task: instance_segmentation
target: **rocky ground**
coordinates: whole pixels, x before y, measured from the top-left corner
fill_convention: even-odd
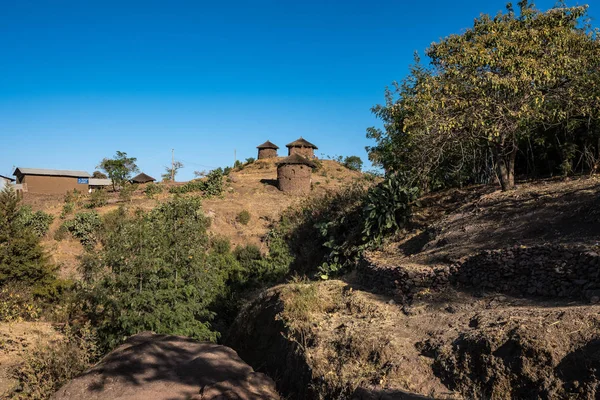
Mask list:
[[[103,358],[95,367],[61,388],[51,399],[58,400],[84,399],[109,400],[115,399],[130,400],[149,400],[186,399],[207,400],[228,399],[251,400],[259,399],[270,400],[279,400],[273,381],[263,374],[254,372],[248,365],[241,360],[233,350],[227,347],[210,343],[202,343],[183,337],[160,335],[149,333],[143,333],[131,337],[123,344]]]
[[[567,181],[554,180],[523,184],[512,193],[494,192],[490,187],[477,187],[451,191],[426,197],[417,212],[413,228],[389,243],[381,250],[367,254],[358,270],[343,280],[317,283],[297,282],[271,289],[247,307],[239,317],[226,341],[250,364],[275,378],[280,390],[291,398],[342,399],[348,398],[363,399],[447,398],[502,399],[557,398],[592,399],[600,397],[598,369],[600,365],[600,306],[596,305],[600,292],[600,259],[598,255],[600,236],[600,182],[593,177]]]

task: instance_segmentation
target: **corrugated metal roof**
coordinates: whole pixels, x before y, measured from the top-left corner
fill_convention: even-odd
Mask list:
[[[97,178],[90,178],[89,181],[89,185],[92,186],[110,186],[113,184],[112,183],[111,179]]]
[[[67,170],[55,170],[49,169],[29,168],[25,168],[17,167],[12,175],[17,175],[17,171],[22,175],[33,175],[56,176],[81,177],[91,177],[91,175],[85,171]]]

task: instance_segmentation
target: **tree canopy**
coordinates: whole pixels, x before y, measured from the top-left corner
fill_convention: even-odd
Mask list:
[[[104,170],[113,183],[113,190],[121,186],[130,179],[132,174],[139,171],[139,170],[136,164],[137,159],[133,157],[128,157],[126,152],[117,151],[114,158],[105,158],[102,160],[97,168]]]
[[[597,61],[600,57],[600,44],[597,33],[585,24],[587,6],[568,7],[561,5],[542,13],[527,1],[520,1],[518,14],[509,3],[506,12],[495,16],[483,15],[476,19],[472,28],[459,35],[452,35],[430,46],[426,52],[430,63],[424,67],[418,59],[405,80],[386,92],[386,104],[373,107],[373,112],[385,122],[383,129],[369,128],[367,136],[376,140],[377,145],[369,148],[370,159],[388,170],[411,170],[430,185],[435,181],[487,175],[494,171],[504,190],[514,187],[516,155],[531,143],[544,144],[548,138],[546,133],[550,128],[570,137],[584,124],[589,128],[597,119],[600,108],[600,73]]]

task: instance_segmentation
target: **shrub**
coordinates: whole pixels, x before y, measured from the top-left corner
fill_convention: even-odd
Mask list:
[[[225,283],[237,263],[227,248],[214,244],[213,249],[207,231],[210,221],[200,210],[200,199],[193,197],[177,197],[147,213],[124,214],[118,221],[118,228],[105,233],[103,249],[96,253],[90,253],[85,261],[85,267],[89,269],[84,273],[89,290],[81,295],[88,316],[98,328],[99,337],[104,348],[110,348],[119,343],[127,336],[149,329],[158,333],[185,335],[201,340],[216,340],[218,334],[209,325],[215,314],[208,307],[225,289]]]
[[[236,220],[243,225],[247,225],[249,222],[251,218],[249,211],[245,210],[243,210],[237,215]]]
[[[119,192],[119,196],[120,200],[126,202],[130,202],[133,194],[137,188],[137,184],[124,184]]]
[[[91,193],[88,205],[91,208],[102,207],[108,204],[108,193],[105,189],[101,189],[99,190],[95,190]]]
[[[360,171],[362,168],[363,162],[360,157],[356,156],[348,156],[344,158],[343,165],[347,168],[356,171]]]
[[[72,236],[80,241],[83,246],[89,249],[93,247],[96,243],[98,238],[97,233],[102,224],[99,215],[94,211],[88,211],[75,214],[74,218],[63,223],[64,229],[69,232]]]
[[[75,207],[75,203],[73,202],[66,202],[64,205],[62,210],[60,216],[61,219],[65,219],[67,216],[73,212]]]
[[[25,320],[30,321],[35,320],[40,317],[41,309],[36,303],[31,291],[25,288],[12,286],[10,287],[5,286],[0,291],[0,322],[16,322]]]
[[[42,211],[33,212],[30,206],[22,206],[19,214],[20,216],[20,222],[25,229],[30,229],[39,237],[43,237],[48,231],[50,226],[54,219],[53,216]]]
[[[40,238],[34,233],[33,229],[23,226],[21,213],[23,208],[19,207],[20,199],[12,188],[8,187],[0,192],[0,286],[9,283],[19,282],[34,286],[46,284],[54,279],[56,268],[51,264],[40,243]]]
[[[144,192],[147,197],[151,199],[156,195],[162,193],[163,189],[160,185],[150,182],[152,183],[148,183],[144,189]]]
[[[223,171],[220,167],[211,171],[207,174],[206,179],[191,181],[182,186],[173,187],[169,189],[169,193],[180,194],[199,191],[203,192],[204,197],[220,196],[223,191]]]
[[[245,164],[248,165],[253,164],[255,162],[255,158],[251,157],[247,158],[246,157],[246,161]]]
[[[64,331],[64,337],[57,341],[52,341],[43,345],[39,343],[26,350],[21,364],[13,371],[13,375],[19,382],[18,388],[11,393],[10,398],[15,399],[47,399],[63,385],[89,368],[98,357],[95,333],[87,323],[77,333],[68,325]]]

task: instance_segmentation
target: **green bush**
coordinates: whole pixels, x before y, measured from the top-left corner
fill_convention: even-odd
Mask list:
[[[223,171],[220,167],[216,169],[211,171],[207,175],[205,179],[201,180],[190,181],[184,185],[170,188],[168,192],[176,194],[182,194],[192,192],[203,192],[204,197],[220,196],[223,191]]]
[[[144,192],[147,197],[148,198],[152,199],[156,195],[162,193],[163,189],[163,187],[162,186],[151,182],[152,183],[148,183],[144,189]]]
[[[54,280],[56,267],[51,264],[40,243],[40,238],[34,231],[32,227],[24,227],[22,223],[23,218],[21,214],[23,210],[20,206],[20,200],[14,190],[9,187],[0,192],[0,285],[21,283],[35,287],[39,285],[45,285]]]
[[[347,168],[356,171],[360,171],[362,168],[363,162],[360,157],[356,156],[348,156],[344,158],[343,165]]]
[[[124,184],[121,188],[119,192],[119,196],[120,200],[126,202],[130,202],[133,194],[137,188],[137,184]]]
[[[158,333],[185,335],[202,340],[216,340],[218,334],[210,326],[215,313],[208,308],[214,300],[225,291],[225,283],[238,264],[226,245],[219,244],[209,238],[207,231],[210,221],[202,212],[199,199],[195,197],[176,197],[149,212],[129,214],[122,212],[111,217],[116,229],[105,231],[102,251],[87,254],[82,267],[82,274],[86,280],[87,291],[82,294],[82,302],[87,315],[98,329],[99,337],[104,348],[110,348],[119,343],[127,336],[150,329]]]
[[[32,321],[39,318],[41,311],[40,307],[36,302],[30,289],[23,287],[23,285],[8,285],[0,289],[0,322],[7,322]]]
[[[49,399],[60,387],[92,366],[98,357],[97,342],[95,333],[89,325],[84,325],[77,333],[68,325],[64,330],[62,338],[43,344],[39,343],[30,348],[26,349],[20,365],[14,369],[13,376],[18,382],[17,388],[8,397],[12,399],[31,399],[40,400]]]
[[[88,211],[75,214],[74,218],[63,223],[64,229],[69,232],[72,236],[80,241],[83,246],[89,249],[94,247],[98,239],[97,233],[101,226],[101,220],[96,211]]]
[[[91,193],[88,205],[91,208],[102,207],[108,204],[108,193],[107,191],[103,189],[98,189],[100,190],[95,190]]]
[[[246,210],[242,210],[237,216],[235,220],[243,225],[247,225],[249,222],[251,218],[250,212]]]
[[[63,206],[60,216],[61,219],[64,219],[70,214],[74,211],[75,207],[75,203],[73,202],[66,202]]]
[[[245,164],[248,165],[253,164],[255,162],[255,158],[251,157],[247,158],[246,159]]]
[[[43,237],[48,231],[50,226],[54,219],[53,216],[42,211],[33,212],[30,206],[22,206],[19,214],[20,216],[20,222],[25,229],[30,229],[39,237]]]

